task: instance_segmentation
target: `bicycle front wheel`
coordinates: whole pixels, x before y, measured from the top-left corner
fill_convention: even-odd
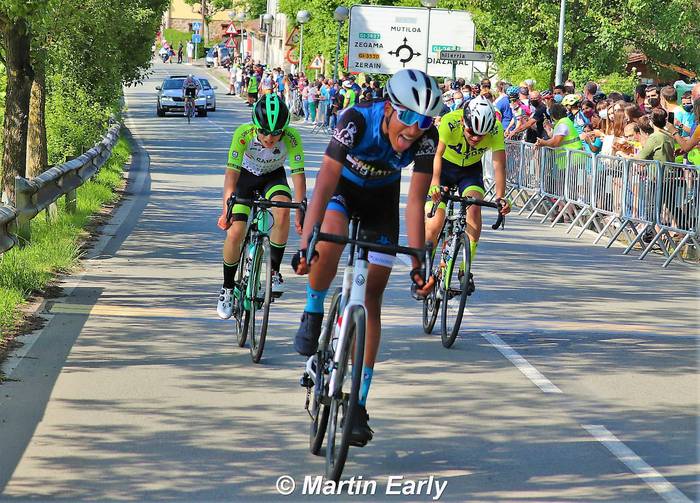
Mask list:
[[[320,346],[316,356],[316,376],[310,412],[311,417],[310,436],[310,452],[315,455],[319,454],[327,427],[330,409],[327,404],[328,384],[328,375],[325,370],[332,366],[326,364],[332,361],[333,353],[330,343],[338,319],[341,293],[341,289],[337,288],[332,298],[329,312],[321,339],[324,343]]]
[[[272,274],[270,248],[269,237],[263,236],[258,243],[255,251],[249,281],[249,292],[251,296],[249,328],[251,357],[254,363],[259,363],[263,352],[268,324],[271,295],[271,286]]]
[[[244,301],[246,291],[247,279],[249,275],[249,263],[246,259],[246,251],[248,248],[248,237],[246,236],[243,243],[238,268],[236,272],[235,283],[236,286],[234,292],[237,296],[234,300],[234,310],[233,314],[235,326],[234,331],[236,335],[237,343],[239,347],[244,347],[247,337],[247,333],[249,326],[250,312],[245,308]]]
[[[346,461],[351,439],[353,420],[358,411],[359,390],[361,382],[364,352],[366,319],[364,308],[360,306],[355,306],[350,310],[347,328],[347,335],[342,346],[336,350],[341,352],[337,368],[333,371],[342,384],[341,388],[331,397],[326,452],[326,477],[338,483]],[[350,354],[354,347],[354,362],[349,373]]]
[[[423,299],[423,318],[422,316],[424,334],[431,334],[439,313],[441,298],[437,295],[438,287],[437,282],[436,285],[430,293]],[[437,251],[434,251],[429,258],[429,263],[426,264],[426,270],[431,272],[437,281],[439,274],[439,267],[435,267],[436,262],[438,265],[441,258],[437,256]],[[442,249],[442,244],[444,241],[444,235],[441,235],[435,250]]]
[[[470,270],[470,256],[469,237],[464,233],[452,238],[450,258],[446,262],[443,272],[442,289],[442,315],[441,319],[442,331],[441,336],[444,348],[450,348],[458,335],[468,295],[468,281]]]

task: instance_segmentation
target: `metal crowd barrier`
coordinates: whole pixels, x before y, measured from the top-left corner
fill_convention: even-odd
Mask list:
[[[73,213],[76,209],[77,188],[94,176],[110,156],[113,148],[119,138],[120,124],[113,124],[104,139],[82,155],[65,163],[51,168],[33,179],[27,179],[19,176],[15,177],[15,208],[0,205],[0,253],[7,251],[15,245],[27,243],[31,241],[31,219],[54,203],[62,196],[66,196],[66,210]]]
[[[578,224],[580,229],[576,237],[580,238],[587,229],[597,234],[593,242],[597,244],[604,236],[609,236],[608,248],[624,234],[628,244],[622,254],[627,254],[638,245],[643,249],[639,259],[644,259],[654,247],[659,247],[666,257],[664,268],[687,247],[694,246],[696,254],[700,253],[700,204],[697,199],[700,186],[700,167],[654,161],[595,155],[579,150],[539,148],[525,142],[506,140],[506,166],[507,194],[512,196],[514,206],[525,200],[519,212],[523,213],[529,208],[528,219],[536,213],[542,214],[541,224],[550,218],[553,226],[567,217],[571,220],[567,229],[567,234]],[[492,173],[487,180],[487,195],[494,195]]]

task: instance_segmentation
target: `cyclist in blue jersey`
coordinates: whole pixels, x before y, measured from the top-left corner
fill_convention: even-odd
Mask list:
[[[307,302],[295,340],[295,349],[302,355],[311,356],[316,352],[323,318],[323,301],[336,272],[343,246],[320,241],[316,248],[320,256],[309,267],[305,258],[307,244],[314,225],[322,221],[322,232],[347,235],[349,218],[353,214],[360,215],[362,228],[377,236],[377,243],[398,244],[400,183],[402,169],[414,163],[408,195],[405,219],[410,247],[424,247],[424,202],[431,179],[433,160],[438,142],[438,134],[433,121],[442,108],[442,94],[435,79],[418,70],[406,69],[396,73],[386,85],[385,99],[360,103],[346,110],[341,117],[325,153],[305,220],[296,270],[299,275],[309,272],[309,283],[307,287]],[[372,438],[365,406],[380,341],[380,303],[396,257],[370,251],[366,292],[367,324],[364,363],[359,402],[360,406],[352,432],[353,445],[363,445]],[[427,294],[432,285],[425,282],[421,275],[419,261],[414,258],[411,278],[421,295]]]

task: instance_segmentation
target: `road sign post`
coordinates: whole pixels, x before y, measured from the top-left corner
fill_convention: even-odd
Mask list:
[[[195,45],[194,52],[194,59],[196,62],[198,51],[198,44],[202,42],[202,37],[200,33],[201,27],[201,22],[192,22],[192,32],[193,30],[192,40]]]

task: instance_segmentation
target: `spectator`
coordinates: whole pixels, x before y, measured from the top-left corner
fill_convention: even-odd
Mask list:
[[[308,86],[307,99],[308,101],[310,122],[316,126],[317,112],[318,104],[320,100],[320,85],[315,82]]]
[[[670,133],[666,130],[667,116],[667,112],[662,109],[654,109],[651,114],[651,121],[653,126],[654,132],[648,136],[637,155],[638,158],[648,160],[653,159],[662,163],[667,162],[673,162],[675,158],[674,147],[674,140]]]
[[[608,96],[609,100],[614,103],[620,101],[620,102],[624,101],[624,97],[622,93],[616,92],[611,92]]]
[[[555,103],[561,103],[563,99],[566,94],[565,89],[563,85],[558,85],[553,88],[552,92],[553,96],[553,99]]]
[[[526,122],[526,132],[525,141],[531,143],[535,143],[538,138],[548,139],[545,127],[545,122],[550,120],[547,108],[543,102],[540,93],[537,91],[532,91],[529,96],[530,98],[530,106],[532,113]]]
[[[235,93],[236,81],[236,67],[232,66],[229,70],[228,81],[229,85],[228,90],[226,94],[229,95],[234,95]]]
[[[659,99],[658,87],[654,85],[650,85],[646,87],[645,96],[645,103],[646,113],[650,113],[652,108],[655,108],[650,105],[650,99]]]
[[[553,131],[552,138],[548,139],[538,138],[535,144],[537,146],[543,146],[555,148],[562,147],[569,149],[581,150],[583,146],[572,120],[568,116],[566,108],[563,105],[554,103],[551,108],[550,114],[553,121],[555,122]]]
[[[182,41],[180,41],[178,46],[177,57],[177,62],[178,64],[182,64],[183,60],[183,53],[184,49],[183,46]]]
[[[351,80],[346,80],[343,82],[344,94],[344,99],[342,109],[346,109],[354,106],[357,101],[357,93],[354,88],[355,83]]]
[[[674,87],[670,86],[666,86],[661,89],[661,106],[665,109],[667,113],[671,113],[675,114],[680,108],[677,103],[677,97],[676,92]]]
[[[584,99],[591,101],[594,101],[594,97],[598,91],[598,84],[592,81],[588,81],[584,87]]]
[[[579,135],[583,133],[583,128],[585,125],[590,123],[590,121],[583,113],[581,109],[581,97],[576,94],[567,94],[562,102],[562,104],[569,110],[569,117],[573,122],[576,129]]]
[[[375,80],[373,80],[371,84],[372,91],[372,95],[373,99],[381,99],[383,96],[383,91],[381,86],[379,82]]]
[[[508,83],[502,80],[498,80],[496,84],[496,100],[500,99],[505,93],[506,88],[509,87]]]
[[[452,96],[452,100],[453,102],[451,108],[451,110],[456,110],[462,107],[462,105],[464,102],[464,97],[461,91],[455,91]]]
[[[498,112],[499,112],[502,119],[501,121],[505,132],[511,128],[511,123],[513,119],[513,113],[510,104],[510,99],[516,100],[518,96],[517,88],[511,87],[506,88],[503,94],[495,101],[494,105]]]
[[[675,115],[674,124],[679,130],[681,137],[685,138],[689,137],[695,126],[695,117],[693,111],[692,96],[691,91],[686,91],[681,98],[681,107],[675,111]]]
[[[565,94],[575,94],[576,90],[575,89],[575,83],[573,80],[567,79],[564,84],[564,88]]]
[[[645,115],[636,103],[628,103],[623,106],[623,110],[625,111],[626,121],[628,124],[637,122],[639,118],[643,117]]]
[[[302,108],[304,116],[304,123],[310,122],[310,104],[308,100],[309,95],[310,87],[302,77],[299,81],[299,85],[302,103]]]
[[[491,92],[491,81],[487,78],[483,78],[480,82],[480,94],[483,96]]]
[[[635,91],[634,98],[634,102],[642,112],[646,114],[647,112],[645,101],[646,95],[646,84],[640,84],[636,86]]]
[[[536,83],[537,82],[533,79],[526,79],[523,84],[527,87],[529,92],[533,91]]]

